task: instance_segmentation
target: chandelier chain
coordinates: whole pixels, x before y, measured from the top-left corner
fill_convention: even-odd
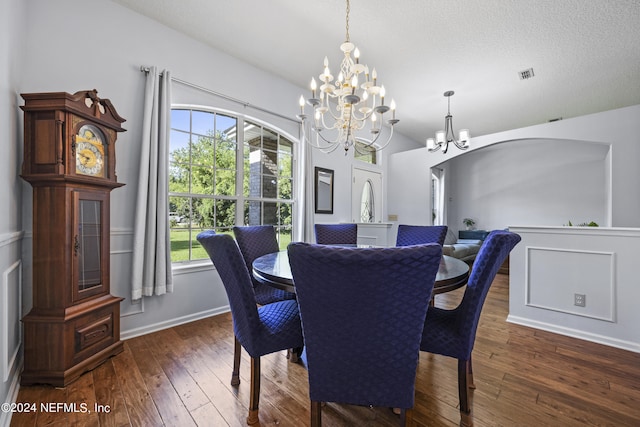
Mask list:
[[[348,42],[350,41],[349,30],[349,23],[350,5],[350,1],[348,0],[346,2],[346,42]]]

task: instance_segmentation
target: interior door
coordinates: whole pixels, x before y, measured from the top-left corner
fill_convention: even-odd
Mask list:
[[[357,168],[353,168],[352,172],[353,176],[352,183],[352,222],[381,222],[383,209],[382,198],[382,173],[374,171]]]

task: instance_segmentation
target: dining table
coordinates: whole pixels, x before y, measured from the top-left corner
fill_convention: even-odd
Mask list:
[[[295,286],[292,275],[289,262],[288,254],[286,250],[267,254],[255,259],[252,265],[252,274],[257,281],[282,290],[295,293]],[[450,256],[443,255],[441,259],[439,267],[434,284],[433,295],[444,293],[454,290],[466,285],[469,275],[469,266],[466,262]]]

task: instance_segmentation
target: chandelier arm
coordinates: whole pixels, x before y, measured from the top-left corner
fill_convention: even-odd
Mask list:
[[[432,149],[428,149],[429,152],[434,153],[438,151],[442,148],[442,144],[438,144]]]
[[[326,154],[330,153],[336,150],[336,148],[340,145],[337,143],[331,143],[322,138],[320,134],[316,132],[316,143],[310,142],[312,141],[307,140],[307,142],[312,148],[317,149],[322,152]],[[319,139],[321,139],[326,142],[328,143],[328,145],[323,147],[320,143]]]
[[[352,109],[352,114],[355,120],[363,122],[368,120],[374,112],[373,109],[368,113],[367,114],[363,114],[362,117],[358,117],[356,113],[358,112],[354,109],[353,111]]]
[[[391,141],[393,134],[394,130],[394,126],[391,126],[390,129],[389,137],[385,143],[376,147],[379,150],[381,150],[387,147]],[[378,138],[381,133],[381,131],[376,137],[373,142],[375,142]]]
[[[325,138],[323,134],[321,132],[317,131],[316,132],[317,137],[318,137],[328,144],[332,145],[336,145],[336,146],[340,145],[340,140],[339,135],[337,139],[332,141]]]
[[[328,141],[322,136],[320,132],[315,131],[315,144],[313,141],[313,137],[309,138],[308,135],[313,135],[314,132],[309,131],[308,128],[309,126],[304,124],[304,121],[302,126],[305,126],[304,141],[310,146],[315,149],[317,149],[324,153],[330,153],[334,151],[337,147],[339,145],[337,140],[335,141]],[[320,145],[320,139],[321,139],[328,144],[325,146]]]
[[[449,113],[448,117],[449,129],[451,135],[451,139],[446,142],[453,142],[453,143],[458,149],[465,150],[469,147],[462,144],[456,136],[452,121],[452,117]]]
[[[453,141],[456,147],[462,150],[465,150],[469,147],[462,144],[457,140],[455,140]]]
[[[338,119],[336,118],[332,126],[328,126],[325,121],[325,117],[324,114],[321,114],[320,116],[320,120],[322,127],[323,128],[327,130],[332,130],[337,129],[339,128],[338,123]]]
[[[336,106],[336,114],[334,114],[334,112],[328,102],[326,108],[329,113],[333,119],[337,122],[340,120],[341,120],[341,115],[336,115],[338,112],[338,106]],[[324,125],[324,114],[321,114],[323,123]],[[325,125],[326,128],[330,128],[328,127]],[[335,128],[335,126],[331,128]]]
[[[445,140],[448,142],[455,141],[455,136],[453,132],[452,120],[452,116],[449,114],[445,117]]]
[[[356,123],[353,128],[357,131],[359,131],[363,129],[366,125],[366,121],[364,120],[360,120],[356,118],[355,117]]]

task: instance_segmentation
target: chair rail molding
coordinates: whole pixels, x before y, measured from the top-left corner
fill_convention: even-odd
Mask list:
[[[26,235],[24,231],[20,230],[21,231],[17,231],[3,234],[0,235],[0,247],[3,247],[11,244],[15,242],[19,241],[25,237]]]

